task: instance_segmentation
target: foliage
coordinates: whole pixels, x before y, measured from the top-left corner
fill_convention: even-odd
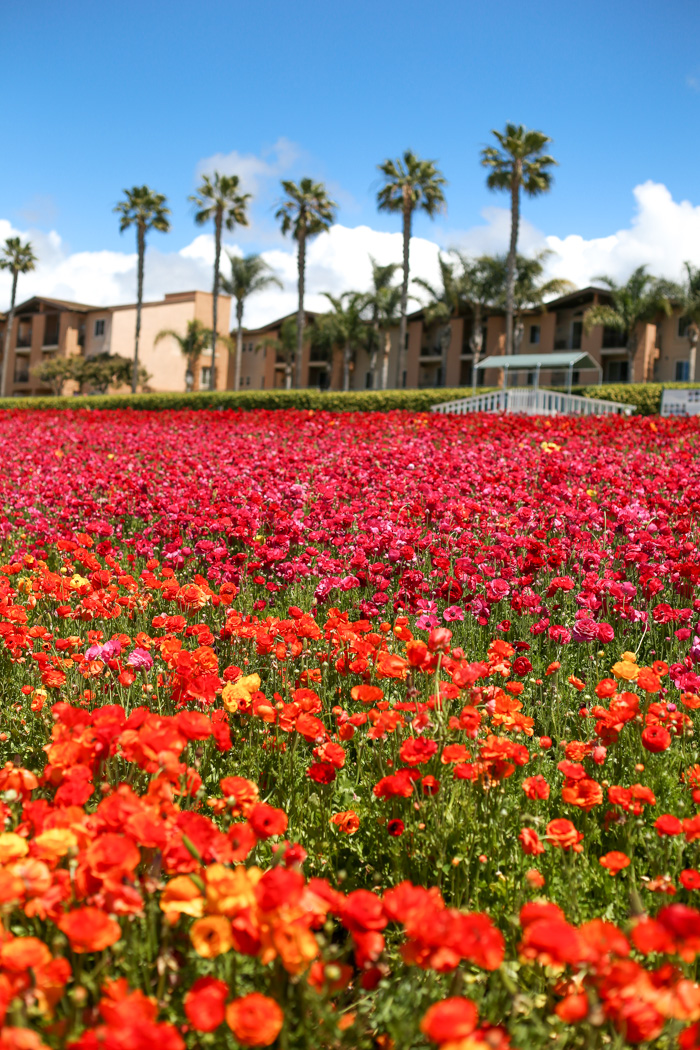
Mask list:
[[[120,232],[125,232],[128,228],[135,226],[139,232],[144,233],[151,229],[161,232],[170,232],[170,209],[166,206],[167,196],[151,190],[147,185],[124,189],[124,199],[117,204],[113,210],[120,218]]]
[[[667,316],[672,312],[672,300],[681,294],[679,287],[668,281],[654,277],[647,272],[646,266],[638,266],[623,285],[618,284],[613,278],[601,275],[593,279],[608,286],[611,304],[599,304],[588,309],[584,315],[584,329],[589,332],[594,325],[601,325],[621,332],[625,338],[629,357],[633,359],[637,349],[637,326],[652,321],[661,313]]]
[[[78,356],[53,358],[44,362],[35,369],[35,374],[43,382],[51,385],[60,392],[67,381],[75,381],[82,392],[84,386],[98,395],[104,395],[110,386],[118,387],[131,384],[134,364],[131,360],[120,355],[104,353],[88,357]],[[142,366],[138,372],[137,384],[143,388],[151,377]]]

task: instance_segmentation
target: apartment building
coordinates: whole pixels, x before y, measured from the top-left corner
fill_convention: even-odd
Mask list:
[[[517,353],[546,355],[558,351],[579,350],[590,355],[602,371],[603,382],[668,382],[688,380],[690,353],[687,324],[682,320],[680,308],[652,323],[640,325],[637,334],[637,352],[630,363],[624,338],[618,331],[597,326],[586,332],[584,318],[588,308],[611,301],[604,289],[587,287],[557,298],[540,310],[523,310],[516,319],[516,349]],[[452,319],[448,325],[427,325],[422,309],[409,315],[404,358],[399,376],[398,326],[390,332],[388,387],[422,388],[472,386],[474,358],[471,344],[475,321],[471,312]],[[241,382],[243,388],[265,389],[284,386],[284,353],[271,351],[281,336],[286,317],[261,328],[244,331]],[[310,335],[305,344],[302,366],[303,386],[337,390],[343,387],[343,351],[339,346],[325,352],[314,348],[311,336],[314,314],[308,313],[307,324]],[[491,310],[482,320],[482,346],[480,358],[505,354],[505,318],[502,311]],[[353,353],[350,368],[350,390],[371,389],[376,382],[369,353],[360,347]],[[568,377],[559,369],[548,369],[543,361],[539,377],[542,385],[563,385]],[[502,382],[503,370],[496,368],[477,372],[477,385],[498,386]],[[597,369],[578,369],[571,378],[575,384],[598,382]],[[523,372],[512,376],[509,381],[528,386],[533,380],[533,375]]]
[[[136,304],[102,307],[37,296],[17,305],[9,346],[9,396],[52,394],[51,388],[41,383],[35,372],[43,361],[54,356],[94,355],[108,353],[133,358],[136,318]],[[143,303],[139,352],[140,362],[150,375],[148,388],[157,391],[183,391],[186,387],[186,361],[175,338],[166,338],[156,344],[156,337],[162,330],[171,330],[184,335],[189,321],[198,320],[211,329],[213,297],[209,292],[191,291],[166,294],[163,300]],[[216,389],[227,389],[233,385],[233,357],[224,343],[217,343],[216,360]],[[218,304],[217,330],[220,335],[227,336],[230,324],[230,297],[221,295]],[[207,352],[199,362],[194,376],[194,389],[209,388],[211,357]],[[7,319],[4,315],[0,324],[0,357],[4,350],[4,332]],[[64,392],[70,394],[75,392],[68,384]]]

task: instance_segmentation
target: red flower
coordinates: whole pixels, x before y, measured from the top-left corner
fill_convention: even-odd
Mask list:
[[[228,994],[228,986],[222,981],[210,976],[200,978],[194,983],[184,999],[184,1010],[188,1019],[195,1029],[202,1032],[212,1032],[223,1023],[225,1016],[225,1005]]]
[[[282,834],[286,831],[288,824],[288,819],[283,810],[272,807],[264,803],[258,803],[253,806],[248,815],[248,820],[258,838],[265,839]]]
[[[462,997],[452,997],[437,1003],[428,1009],[421,1022],[420,1029],[430,1040],[437,1043],[454,1042],[465,1039],[475,1030],[478,1022],[478,1013],[476,1005],[470,1000]]]
[[[653,753],[657,753],[665,751],[671,745],[671,735],[663,726],[657,725],[650,725],[643,730],[641,736],[642,743],[645,749]]]

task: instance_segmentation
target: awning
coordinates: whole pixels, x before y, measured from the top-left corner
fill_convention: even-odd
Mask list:
[[[561,369],[576,368],[583,370],[588,369],[600,370],[600,366],[588,353],[577,351],[537,354],[497,355],[492,355],[480,361],[475,367],[476,369],[501,368],[508,370]]]

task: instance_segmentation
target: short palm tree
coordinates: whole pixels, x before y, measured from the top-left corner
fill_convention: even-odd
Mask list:
[[[679,288],[668,281],[656,278],[648,273],[646,266],[642,265],[635,269],[624,285],[618,285],[613,278],[602,275],[592,279],[608,286],[611,303],[593,306],[584,314],[584,329],[589,332],[594,326],[599,325],[616,330],[624,336],[628,357],[628,381],[633,382],[633,369],[639,341],[639,325],[653,321],[661,313],[669,316],[672,311],[672,300],[679,297]]]
[[[136,392],[139,376],[139,344],[143,293],[146,234],[151,229],[167,233],[170,229],[169,217],[170,212],[166,205],[167,198],[144,185],[124,190],[124,199],[117,204],[113,210],[120,216],[120,233],[132,226],[136,227],[138,261],[137,268],[137,302],[133,370],[131,382],[132,393]]]
[[[403,272],[396,385],[401,387],[406,355],[407,310],[410,269],[410,243],[413,213],[417,208],[423,211],[431,218],[445,207],[444,187],[447,182],[433,160],[421,160],[412,151],[406,150],[401,158],[387,160],[377,167],[385,180],[377,196],[378,207],[380,211],[401,212],[403,221]]]
[[[700,268],[696,268],[691,263],[685,262],[686,281],[683,287],[680,301],[682,305],[682,318],[688,322],[687,335],[689,342],[689,359],[688,378],[689,382],[695,382],[695,378],[697,363],[697,350],[700,333]]]
[[[472,327],[469,340],[469,345],[472,352],[472,372],[474,391],[476,390],[476,367],[480,360],[483,347],[483,320],[486,312],[496,301],[502,286],[501,267],[498,259],[490,256],[481,256],[473,259],[455,251],[461,263],[462,271],[459,278],[461,299],[470,309],[472,316]]]
[[[282,283],[260,254],[252,254],[242,257],[228,253],[231,265],[231,278],[221,277],[221,286],[224,292],[232,296],[236,303],[236,318],[237,324],[234,389],[240,389],[244,309],[246,300],[252,295],[274,285],[282,289]]]
[[[382,337],[380,319],[386,311],[387,297],[391,297],[394,292],[399,291],[393,283],[394,276],[399,268],[399,263],[379,264],[370,254],[370,261],[372,269],[372,288],[365,296],[365,306],[369,313],[371,326],[368,341],[370,353],[370,371],[373,390],[378,387],[378,373],[379,355],[382,344]],[[398,310],[394,310],[396,314],[398,320]]]
[[[551,168],[557,163],[553,157],[543,152],[552,139],[541,132],[528,130],[522,126],[507,123],[503,132],[491,131],[499,145],[486,147],[481,154],[481,164],[490,169],[487,179],[488,189],[509,191],[511,198],[511,233],[507,264],[506,297],[506,355],[512,354],[514,346],[514,292],[516,273],[516,258],[520,216],[520,190],[532,197],[549,191],[552,183]]]
[[[37,259],[33,251],[31,242],[22,243],[19,237],[6,238],[5,244],[0,252],[0,269],[9,270],[12,276],[12,282],[10,308],[6,322],[4,345],[4,355],[2,371],[1,396],[7,396],[9,380],[9,348],[14,319],[18,278],[19,274],[25,274],[34,270]]]
[[[441,285],[437,287],[422,278],[415,278],[413,283],[429,294],[429,300],[424,309],[424,322],[427,327],[439,326],[439,344],[442,358],[441,365],[442,386],[446,381],[447,357],[451,340],[452,331],[450,322],[453,317],[459,316],[463,303],[461,293],[461,285],[457,262],[447,261],[441,253],[438,257],[441,281]]]
[[[544,279],[545,264],[547,257],[551,254],[549,250],[544,250],[531,257],[516,256],[516,277],[514,291],[514,352],[519,353],[524,331],[523,315],[525,311],[534,309],[542,311],[547,300],[574,290],[574,285],[569,280],[556,278]],[[501,262],[507,281],[507,256],[496,260]],[[500,301],[505,302],[505,287]]]
[[[154,345],[158,345],[163,339],[170,338],[176,341],[186,361],[186,389],[191,390],[194,385],[195,368],[202,354],[210,347],[213,336],[212,330],[207,328],[201,321],[195,319],[187,322],[187,328],[184,334],[172,329],[164,329],[158,332],[154,340]]]
[[[215,251],[212,312],[211,366],[209,380],[209,389],[214,391],[216,383],[215,361],[217,339],[222,338],[217,334],[218,320],[218,302],[220,279],[220,262],[223,230],[232,231],[236,225],[248,226],[247,208],[251,195],[240,193],[240,181],[237,175],[223,175],[215,171],[213,176],[205,175],[196,193],[188,198],[195,207],[195,222],[199,225],[203,225],[213,219],[215,231]]]
[[[337,209],[337,205],[329,196],[324,185],[304,176],[298,184],[288,180],[282,180],[282,187],[285,197],[279,202],[275,216],[280,222],[283,234],[291,234],[297,243],[298,293],[298,305],[296,327],[297,344],[296,349],[296,384],[299,389],[302,383],[302,351],[304,339],[305,313],[304,309],[306,254],[306,244],[310,238],[328,230],[334,221]]]
[[[365,295],[357,292],[346,292],[337,297],[329,293],[323,293],[334,309],[323,317],[322,324],[327,327],[329,337],[333,344],[343,346],[343,390],[348,391],[350,387],[350,370],[357,350],[361,347],[367,345],[368,326],[363,317],[363,311],[366,305]]]

